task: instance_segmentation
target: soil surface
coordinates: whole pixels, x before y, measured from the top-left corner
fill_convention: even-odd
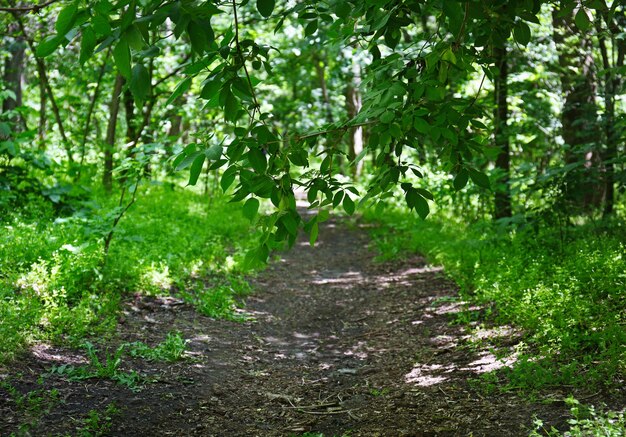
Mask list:
[[[125,304],[117,342],[143,341],[152,345],[162,342],[167,332],[178,331],[188,342],[187,359],[171,364],[124,358],[122,369],[137,371],[149,380],[137,392],[108,379],[89,379],[73,382],[58,374],[49,375],[53,366],[85,364],[85,352],[38,345],[9,367],[0,371],[5,385],[0,388],[0,435],[15,435],[216,436],[297,436],[304,435],[349,436],[517,436],[528,435],[535,415],[551,425],[564,426],[569,412],[562,400],[572,389],[565,388],[541,395],[542,402],[534,402],[515,393],[502,393],[494,388],[499,383],[485,374],[514,360],[513,347],[521,335],[508,328],[454,322],[464,315],[470,319],[481,312],[459,301],[455,284],[446,279],[440,268],[428,265],[422,257],[384,263],[376,262],[364,227],[333,220],[323,226],[314,249],[304,239],[251,281],[256,292],[246,299],[245,312],[255,320],[236,322],[212,319],[198,314],[193,307],[173,297],[158,298],[137,296]],[[576,395],[591,402],[604,400],[604,394],[580,392]],[[114,352],[116,343],[107,346]]]

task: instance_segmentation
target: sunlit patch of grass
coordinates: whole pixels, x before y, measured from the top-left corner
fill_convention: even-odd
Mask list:
[[[180,293],[183,299],[193,304],[200,313],[213,318],[221,318],[230,320],[241,321],[248,319],[241,311],[237,311],[242,307],[242,302],[241,298],[248,294],[251,290],[249,284],[243,279],[236,276],[228,276],[219,283],[209,286],[205,286],[193,287],[185,290]]]
[[[149,360],[171,362],[177,361],[182,359],[187,348],[186,347],[187,342],[183,339],[180,333],[176,332],[170,332],[167,335],[165,340],[152,348],[142,342],[136,342],[128,344],[127,347],[131,356],[136,357],[140,357]]]
[[[10,360],[21,349],[33,342],[45,340],[54,342],[65,341],[77,345],[87,338],[113,332],[121,299],[125,293],[168,294],[190,278],[216,274],[237,276],[245,271],[242,264],[246,252],[256,244],[257,233],[250,230],[250,222],[241,215],[240,207],[216,197],[208,209],[206,197],[188,191],[160,186],[141,187],[141,196],[117,227],[106,263],[104,263],[102,239],[106,221],[97,215],[113,206],[113,199],[102,196],[83,205],[73,217],[55,218],[49,211],[38,216],[14,214],[0,221],[0,357],[0,361]],[[231,314],[232,303],[222,292],[223,302],[216,302],[217,313]]]
[[[378,222],[381,226],[371,230],[382,259],[391,259],[418,252],[424,253],[431,263],[444,265],[447,274],[459,284],[462,298],[494,309],[481,314],[467,312],[457,314],[455,320],[461,323],[474,323],[491,315],[492,321],[524,328],[528,347],[509,371],[503,371],[509,379],[508,388],[535,388],[555,384],[608,384],[626,372],[626,329],[626,313],[622,310],[626,305],[626,260],[623,255],[626,249],[618,226],[612,232],[595,232],[591,225],[570,229],[568,239],[561,239],[559,231],[548,227],[506,228],[485,221],[468,226],[450,220],[421,220],[403,212],[386,210],[384,214],[367,212],[366,219]]]

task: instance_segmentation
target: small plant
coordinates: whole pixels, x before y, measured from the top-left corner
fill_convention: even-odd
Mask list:
[[[213,318],[218,318],[239,321],[245,320],[245,317],[235,312],[235,310],[238,306],[234,296],[236,294],[232,287],[228,285],[220,285],[216,287],[200,290],[193,293],[187,292],[183,292],[183,298],[187,301],[191,302],[197,309],[200,313]]]
[[[85,342],[84,345],[89,360],[89,364],[82,366],[75,366],[64,364],[60,366],[53,366],[49,374],[65,375],[69,380],[75,381],[96,378],[109,379],[117,382],[125,386],[134,391],[139,391],[138,383],[143,379],[136,371],[126,372],[122,372],[119,368],[122,362],[122,355],[126,345],[121,345],[112,356],[108,354],[102,362],[98,357],[96,348],[89,342]]]
[[[538,418],[534,418],[535,429],[530,433],[530,437],[549,436],[586,437],[591,436],[596,436],[600,437],[607,436],[613,437],[626,436],[626,417],[624,411],[617,412],[613,411],[597,411],[594,406],[586,405],[581,404],[578,400],[570,396],[565,399],[565,403],[570,406],[570,412],[573,417],[567,421],[571,428],[563,433],[554,427],[546,428],[544,422]]]
[[[78,428],[78,435],[82,437],[97,437],[105,435],[109,433],[111,429],[114,416],[118,415],[120,411],[113,402],[107,405],[107,406],[103,414],[95,410],[90,410],[86,418],[82,420],[82,426]]]
[[[474,388],[483,392],[488,395],[492,394],[497,391],[500,386],[500,382],[497,373],[494,371],[481,374],[478,378],[474,378],[469,380],[469,384]]]
[[[19,426],[20,433],[26,435],[30,435],[30,430],[39,422],[41,418],[49,413],[60,402],[59,392],[55,389],[49,390],[41,389],[35,390],[22,394],[18,389],[8,382],[0,382],[0,388],[7,391],[10,399],[14,402],[19,412],[24,415]]]
[[[166,338],[163,342],[152,348],[142,342],[136,342],[128,344],[129,354],[134,357],[140,357],[148,360],[172,362],[182,359],[186,349],[186,341],[181,337],[180,333],[176,332],[174,333],[168,333]]]
[[[390,392],[391,391],[387,388],[379,389],[374,388],[370,390],[370,394],[375,397],[380,397],[384,396]]]
[[[48,391],[43,389],[35,390],[22,394],[12,385],[7,382],[0,382],[0,387],[8,392],[11,398],[19,410],[28,414],[38,416],[48,413],[59,401],[59,394],[58,390],[54,389]]]

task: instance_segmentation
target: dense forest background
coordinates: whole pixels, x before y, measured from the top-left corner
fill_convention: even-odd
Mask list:
[[[105,337],[115,330],[121,302],[136,293],[155,294],[175,292],[209,316],[236,319],[241,296],[249,291],[244,276],[263,267],[277,251],[293,246],[299,232],[307,232],[312,246],[331,210],[376,224],[371,236],[384,260],[419,252],[446,269],[467,302],[487,304],[488,311],[463,311],[458,323],[493,320],[518,326],[526,335],[517,348],[517,362],[482,382],[528,392],[556,385],[597,387],[608,392],[623,389],[626,354],[625,239],[626,133],[626,8],[622,1],[588,0],[428,0],[298,1],[90,0],[30,2],[0,0],[0,227],[0,360],[7,363],[41,340],[78,347],[86,338]]]

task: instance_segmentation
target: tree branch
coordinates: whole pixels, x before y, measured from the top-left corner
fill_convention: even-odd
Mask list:
[[[17,13],[31,13],[29,12],[38,13],[42,9],[50,5],[59,1],[60,0],[50,0],[42,4],[24,7],[0,7],[0,12]]]

